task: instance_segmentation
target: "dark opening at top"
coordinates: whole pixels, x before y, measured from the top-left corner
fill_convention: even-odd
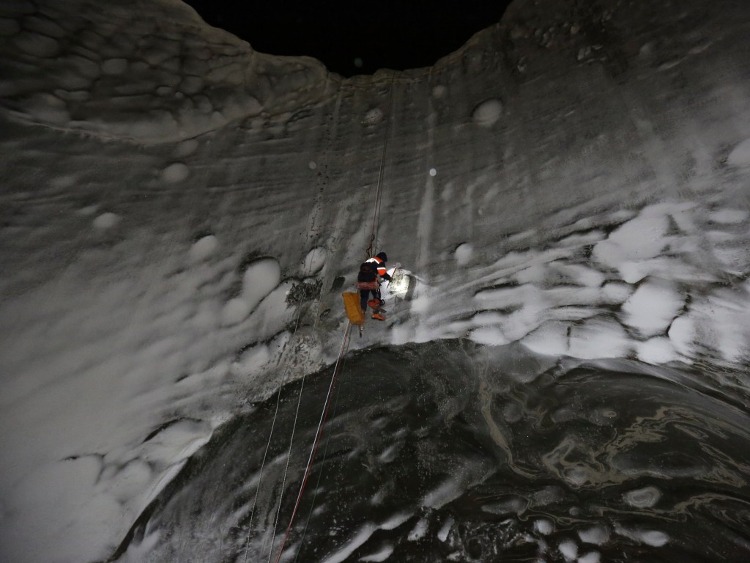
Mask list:
[[[365,2],[361,0],[325,0],[316,2],[308,0],[186,0],[209,25],[224,29],[247,41],[256,51],[279,55],[305,55],[317,58],[330,70],[347,77],[357,74],[371,74],[382,67],[397,70],[431,66],[440,58],[458,49],[475,33],[498,22],[510,0],[380,0],[376,2]]]

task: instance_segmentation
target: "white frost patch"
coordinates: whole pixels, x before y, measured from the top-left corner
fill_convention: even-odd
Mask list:
[[[193,262],[200,262],[205,260],[214,255],[219,246],[219,242],[216,236],[212,235],[207,235],[195,242],[191,247],[189,251],[189,259]]]
[[[661,207],[655,206],[651,208],[645,208],[638,216],[624,224],[610,234],[607,239],[596,244],[592,255],[595,260],[603,264],[616,269],[621,269],[624,263],[632,261],[640,261],[658,256],[663,250],[666,245],[665,236],[669,226],[668,218]]]
[[[358,548],[366,542],[377,529],[378,528],[371,523],[366,523],[360,528],[352,539],[348,542],[338,551],[323,560],[323,563],[340,563],[344,561]]]
[[[94,227],[100,230],[104,230],[109,229],[117,225],[120,221],[120,217],[112,212],[107,212],[102,214],[95,218],[93,222]]]
[[[474,110],[472,114],[473,121],[478,125],[489,128],[497,122],[502,113],[503,107],[502,102],[498,99],[489,99],[479,104]]]
[[[189,175],[189,168],[183,163],[173,163],[162,170],[161,175],[162,180],[168,183],[177,183],[186,179]]]
[[[243,375],[255,373],[268,363],[271,359],[271,353],[268,346],[264,344],[259,344],[244,351],[238,360],[232,364],[232,372],[236,375]]]
[[[647,545],[656,547],[660,547],[664,545],[669,542],[669,537],[666,533],[659,531],[655,531],[642,531],[634,532],[635,536],[642,542]]]
[[[405,512],[401,512],[395,514],[382,523],[380,524],[379,528],[385,530],[391,530],[395,529],[401,525],[406,522],[412,517],[412,513]]]
[[[280,279],[281,273],[279,263],[274,259],[265,259],[250,264],[244,273],[242,285],[242,297],[252,310],[253,308],[280,283]]]
[[[560,552],[567,561],[571,561],[577,558],[578,552],[578,546],[574,541],[570,540],[564,540],[557,546]]]
[[[620,324],[610,319],[597,318],[586,321],[582,326],[575,326],[571,327],[569,354],[574,357],[582,359],[589,359],[623,357],[627,355],[632,345],[626,333]]]
[[[565,355],[568,351],[568,338],[567,333],[569,324],[561,321],[549,321],[542,324],[539,328],[523,338],[522,342],[524,346],[533,352],[544,355],[555,356]]]
[[[582,542],[597,545],[602,545],[608,541],[609,541],[610,535],[609,529],[603,526],[599,526],[598,525],[587,529],[579,530],[577,533]]]
[[[243,299],[238,297],[239,298],[233,298],[226,302],[222,310],[221,319],[222,317],[222,324],[225,326],[233,325],[238,323],[245,319],[249,314],[250,310],[247,304]]]
[[[552,521],[547,519],[540,519],[535,521],[534,522],[533,527],[536,532],[543,535],[547,535],[551,534],[554,530],[554,525]]]
[[[737,291],[722,288],[713,291],[705,301],[694,302],[694,315],[697,331],[702,341],[707,343],[720,352],[724,359],[733,362],[740,362],[747,358],[750,353],[750,300],[747,290]]]
[[[577,559],[577,563],[600,563],[600,552],[592,551],[582,556]]]
[[[748,138],[739,143],[729,154],[727,158],[727,164],[737,167],[750,166],[750,138]]]
[[[392,444],[378,456],[378,461],[381,463],[390,463],[395,459],[399,449],[400,449],[400,444]]]
[[[381,122],[384,116],[383,111],[379,108],[373,108],[367,111],[363,119],[363,124],[368,125],[374,125]]]
[[[599,287],[604,283],[605,277],[603,273],[592,268],[576,264],[564,264],[559,262],[555,262],[551,264],[554,269],[577,284],[589,287]]]
[[[657,337],[644,342],[635,343],[636,352],[638,359],[644,362],[656,365],[668,363],[679,359],[671,340],[665,337]]]
[[[370,562],[379,563],[385,561],[393,554],[394,548],[392,545],[386,545],[376,552],[372,554],[365,556],[361,557],[359,560],[363,562]]]
[[[437,538],[442,542],[446,541],[454,523],[454,519],[450,516],[441,527],[437,534]]]
[[[492,326],[485,326],[473,330],[469,333],[468,338],[476,343],[491,346],[501,346],[509,343],[509,340],[504,335],[500,328]]]
[[[681,354],[685,356],[690,356],[694,348],[694,344],[696,335],[695,331],[694,322],[690,315],[686,315],[676,318],[669,329],[668,334],[670,341],[676,350]]]
[[[461,494],[460,486],[457,480],[449,480],[440,485],[440,486],[427,494],[422,501],[423,506],[431,508],[439,508],[450,502],[456,498]]]
[[[640,334],[647,337],[665,333],[670,324],[684,304],[685,300],[674,283],[665,280],[653,279],[642,283],[623,305],[624,317],[624,323],[638,330]]]
[[[623,500],[630,505],[639,508],[648,508],[652,507],[657,503],[661,496],[660,491],[655,487],[650,486],[630,491],[623,495]]]
[[[426,535],[428,528],[428,523],[426,519],[423,518],[418,521],[414,527],[409,533],[407,537],[408,541],[416,541],[422,539]]]
[[[655,547],[660,547],[666,545],[669,540],[669,536],[664,532],[656,530],[651,530],[629,529],[617,524],[615,531],[620,535],[628,538],[634,541]]]
[[[746,221],[750,215],[747,210],[739,209],[735,209],[723,208],[710,213],[708,218],[715,223],[729,225],[742,223]]]
[[[607,303],[612,304],[616,304],[623,303],[632,294],[633,290],[632,286],[629,284],[621,282],[611,282],[605,284],[602,289],[602,295]]]
[[[473,252],[473,248],[472,244],[468,243],[463,243],[457,247],[454,254],[456,261],[459,266],[464,266],[468,264],[471,259]]]
[[[327,251],[321,247],[315,247],[308,252],[305,258],[301,270],[303,276],[310,276],[321,270],[327,259]]]
[[[248,266],[243,276],[242,289],[241,295],[229,300],[225,305],[222,312],[222,322],[225,326],[238,323],[245,319],[261,300],[277,287],[280,282],[281,271],[278,263],[275,259],[269,258],[257,261]]]

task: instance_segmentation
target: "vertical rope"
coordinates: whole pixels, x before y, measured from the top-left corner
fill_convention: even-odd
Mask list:
[[[382,183],[384,176],[384,166],[393,114],[392,110],[393,104],[393,86],[395,79],[395,72],[391,76],[391,80],[389,88],[389,96],[388,119],[384,135],[383,149],[381,157],[374,209],[372,231],[369,245],[365,252],[367,258],[371,257],[374,253],[374,246],[377,238],[379,226],[379,219],[382,196]]]
[[[317,451],[325,422],[329,413],[331,395],[343,358],[348,348],[352,324],[348,323],[331,379],[321,415],[298,493],[290,519],[279,548],[275,563],[279,562],[282,556],[298,511],[311,471],[315,455]],[[396,73],[392,73],[389,88],[389,98],[388,119],[384,134],[383,151],[381,157],[374,209],[372,231],[369,245],[365,253],[369,257],[374,251],[374,244],[378,235],[380,211],[382,199],[382,187],[390,128],[392,122],[393,88]],[[278,509],[275,519],[269,559],[270,563],[276,532],[276,528],[283,498],[283,490],[285,483],[291,454],[292,442],[291,440],[285,469]],[[301,400],[301,388],[292,433],[292,440],[296,426]]]
[[[323,427],[329,411],[331,394],[342,359],[345,354],[348,347],[352,324],[347,322],[347,327],[344,336],[339,354],[331,379],[321,415],[305,469],[300,487],[289,522],[287,527],[276,558],[275,563],[279,562],[281,558],[295,519],[308,480],[310,475],[315,454],[319,445]]]

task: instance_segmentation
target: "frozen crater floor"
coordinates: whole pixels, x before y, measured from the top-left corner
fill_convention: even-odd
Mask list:
[[[347,360],[304,497],[281,561],[581,561],[744,561],[750,554],[748,469],[750,462],[750,415],[734,398],[724,394],[708,372],[649,367],[632,361],[554,363],[511,346],[490,349],[464,341],[450,341],[362,351]],[[306,379],[288,468],[286,459],[301,386],[295,382],[251,413],[225,426],[189,463],[140,518],[119,550],[118,561],[275,561],[294,504],[332,370],[328,369]]]

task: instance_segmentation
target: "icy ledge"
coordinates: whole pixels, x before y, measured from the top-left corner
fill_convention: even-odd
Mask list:
[[[315,103],[325,91],[328,75],[324,65],[311,58],[276,57],[255,52],[249,44],[224,31],[207,26],[189,6],[177,0],[132,1],[109,0],[103,5],[82,0],[71,0],[64,3],[17,1],[0,6],[0,107],[18,119],[58,129],[93,134],[105,138],[148,143],[179,141],[222,127],[235,120],[257,116],[259,125],[278,118],[287,120],[289,111]]]
[[[741,365],[750,358],[750,281],[750,232],[747,211],[723,206],[716,199],[711,203],[682,201],[653,204],[636,211],[621,210],[578,219],[551,232],[534,229],[510,236],[507,244],[514,249],[492,264],[482,266],[471,256],[478,251],[467,244],[458,247],[453,256],[465,280],[441,280],[440,287],[426,283],[419,285],[408,314],[393,330],[392,344],[444,338],[467,337],[481,344],[496,345],[519,342],[536,353],[585,359],[628,357],[655,365],[676,362],[690,364],[701,359],[730,366]],[[468,293],[474,294],[471,301],[461,297]]]

